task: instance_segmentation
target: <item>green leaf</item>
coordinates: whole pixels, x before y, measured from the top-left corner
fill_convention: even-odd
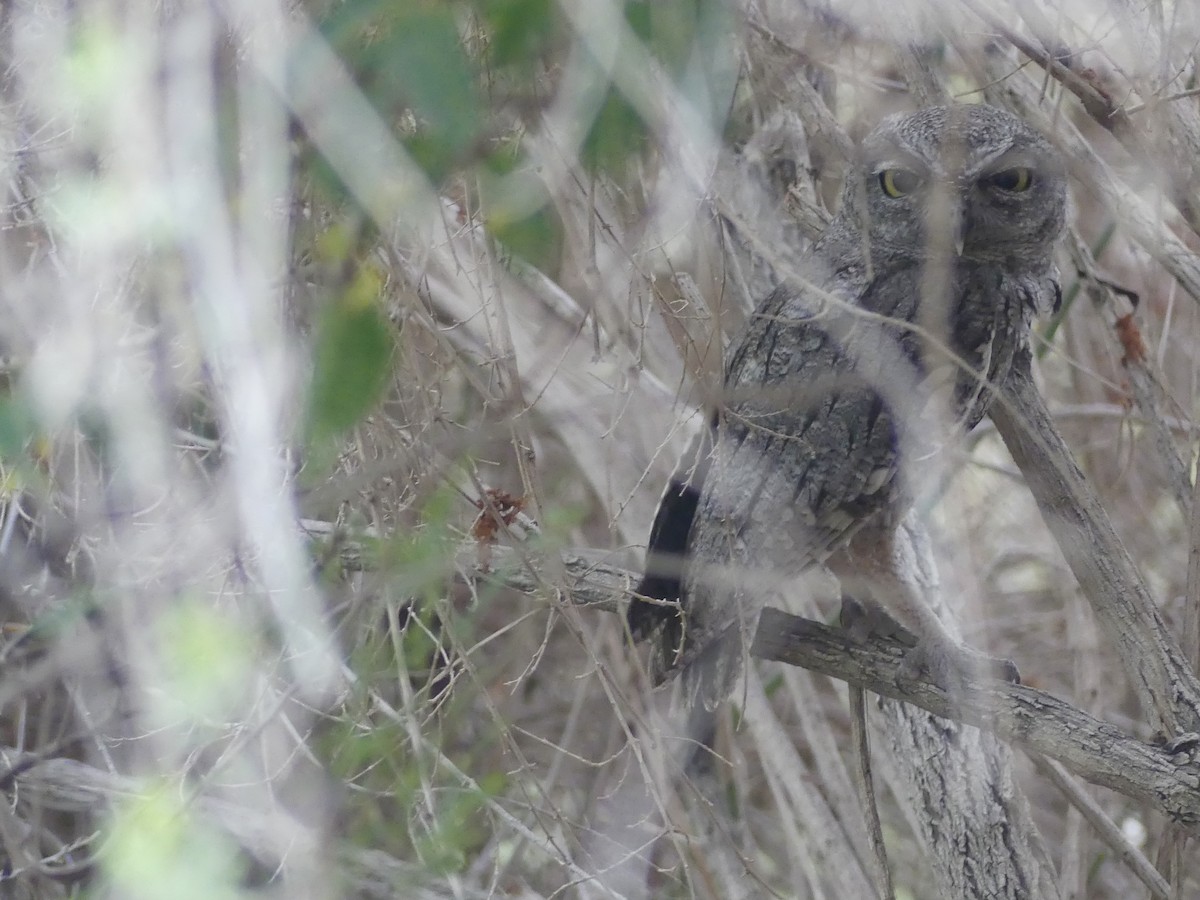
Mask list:
[[[540,55],[547,50],[558,24],[557,5],[550,0],[483,0],[481,12],[490,34],[490,54],[492,63],[497,66],[526,65],[537,60]]]
[[[164,659],[166,681],[163,702],[171,717],[186,716],[198,722],[203,720],[226,721],[236,710],[245,697],[245,685],[253,680],[253,663],[256,659],[256,647],[241,623],[194,598],[181,598],[163,612],[158,623],[157,644],[167,648]]]
[[[141,794],[117,798],[101,857],[103,870],[110,884],[101,894],[144,900],[237,900],[250,897],[237,886],[245,877],[244,865],[231,838],[200,818],[188,804],[182,785],[150,784]]]
[[[487,227],[504,248],[514,255],[552,276],[557,270],[563,243],[562,230],[558,219],[549,208],[543,207],[530,215],[514,221],[500,216],[487,218]]]
[[[476,852],[486,840],[486,831],[482,826],[487,808],[487,794],[483,791],[461,789],[438,792],[441,799],[432,830],[419,836],[414,843],[418,856],[427,867],[438,874],[449,874],[464,870],[471,853]]]
[[[630,32],[659,63],[676,84],[681,94],[713,117],[715,126],[725,116],[736,73],[736,62],[729,37],[735,31],[724,4],[711,0],[632,0],[624,5],[623,13]],[[606,99],[587,136],[584,147],[584,159],[590,166],[617,174],[624,163],[644,150],[650,134],[646,122],[623,94],[610,84]]]
[[[381,42],[380,51],[385,57],[382,70],[391,85],[404,95],[415,111],[441,137],[449,152],[459,154],[475,139],[480,119],[480,107],[475,93],[474,74],[460,43],[452,9],[442,7],[416,11],[402,18],[391,41]]]
[[[32,620],[24,639],[32,642],[39,646],[49,646],[90,617],[99,613],[102,608],[96,597],[88,592],[77,591],[60,598],[56,603],[49,605]]]
[[[328,307],[318,329],[315,353],[315,369],[310,392],[309,423],[311,438],[320,441],[338,435],[358,423],[377,403],[390,379],[393,342],[389,327],[378,307],[379,278],[372,269],[363,269],[341,299]]]
[[[440,184],[454,171],[456,160],[448,150],[444,141],[435,135],[423,133],[406,138],[403,143],[405,149],[414,163],[423,171],[432,183]]]
[[[654,13],[652,8],[655,4],[643,2],[638,1],[625,3],[624,16],[631,32],[645,44],[651,44],[653,35],[653,19]]]
[[[36,429],[32,412],[26,403],[20,399],[11,395],[1,395],[0,400],[0,458],[12,460],[21,455],[26,447],[36,435]]]
[[[412,153],[435,180],[464,158],[477,139],[484,116],[476,85],[476,71],[459,40],[456,4],[422,2],[418,0],[361,0],[340,6],[322,22],[321,29],[349,67],[362,91],[386,120],[398,121],[405,110],[411,110],[417,121],[417,131],[406,139]]]
[[[631,157],[640,153],[645,146],[648,132],[644,121],[624,97],[614,88],[610,87],[604,102],[585,139],[582,149],[582,158],[588,166],[595,169],[610,170],[619,168]]]
[[[431,606],[441,594],[455,553],[455,541],[450,530],[451,514],[458,499],[456,493],[448,487],[442,486],[433,492],[421,509],[419,526],[408,529],[399,529],[388,539],[381,542],[378,548],[379,558],[375,563],[380,570],[388,573],[389,583],[393,588],[404,595],[423,599]]]

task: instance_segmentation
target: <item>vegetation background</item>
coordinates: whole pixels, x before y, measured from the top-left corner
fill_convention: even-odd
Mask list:
[[[649,691],[619,615],[577,605],[552,567],[531,593],[475,577],[492,538],[515,541],[481,506],[494,506],[530,555],[587,547],[636,572],[660,490],[721,375],[723,343],[834,208],[852,141],[885,114],[944,97],[1013,107],[1059,141],[1071,158],[1074,211],[1062,258],[1064,308],[1037,329],[1038,376],[1059,425],[1188,654],[1200,652],[1194,504],[1200,281],[1200,5],[1184,0],[873,2],[869,0],[225,0],[17,0],[0,6],[0,304],[0,897],[621,897],[607,873],[639,860],[645,897],[843,897],[868,863],[858,803],[849,785],[845,686],[799,670],[764,667],[772,715],[742,724],[736,702],[723,719],[714,792],[659,792],[634,849],[613,836],[623,786],[639,783]],[[986,421],[952,457],[934,520],[944,590],[971,644],[1014,658],[1027,680],[1146,740],[1153,736],[1004,446]],[[1117,900],[1145,891],[1077,809],[1019,753],[1013,763],[1068,897]],[[1086,789],[1129,841],[1174,878],[1175,897],[1200,897],[1200,866],[1155,812],[1111,791]],[[881,758],[885,831],[901,897],[930,897],[928,862]]]

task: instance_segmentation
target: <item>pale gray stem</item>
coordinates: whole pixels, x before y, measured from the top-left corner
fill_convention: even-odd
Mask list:
[[[1145,856],[1124,837],[1119,828],[1104,812],[1098,803],[1072,779],[1059,763],[1031,753],[1030,758],[1039,771],[1058,788],[1093,827],[1105,842],[1150,891],[1151,895],[1158,900],[1171,900],[1170,886]]]
[[[1169,633],[1149,589],[1112,526],[1105,511],[1058,432],[1030,373],[1029,356],[1025,353],[1006,384],[1003,396],[994,404],[990,415],[1025,478],[1047,525],[1088,598],[1105,633],[1118,650],[1131,683],[1149,718],[1168,736],[1200,728],[1200,683]]]
[[[859,791],[868,835],[877,865],[876,880],[880,896],[886,900],[894,900],[895,895],[875,792],[871,766],[869,739],[866,723],[865,691],[860,687],[851,687],[849,692],[852,738],[855,760],[854,770]]]

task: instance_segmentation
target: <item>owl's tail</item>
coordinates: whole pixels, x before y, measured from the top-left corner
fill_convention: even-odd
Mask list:
[[[707,642],[698,654],[691,655],[683,611],[665,607],[656,607],[672,613],[658,618],[651,629],[634,635],[649,642],[648,671],[651,681],[657,687],[678,677],[680,684],[680,699],[685,708],[692,711],[712,711],[734,692],[743,668],[743,652],[738,626],[732,625],[716,638]]]
[[[735,692],[743,669],[743,649],[741,645],[739,628],[734,624],[715,639],[707,643],[701,652],[693,659],[686,662],[680,669],[681,693],[685,707],[692,712],[703,710],[711,713]]]

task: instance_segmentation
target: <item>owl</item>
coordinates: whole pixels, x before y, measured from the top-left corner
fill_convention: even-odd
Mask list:
[[[823,566],[838,578],[843,594],[880,609],[918,638],[908,660],[938,676],[970,653],[941,625],[914,578],[913,506],[937,470],[940,450],[980,421],[1028,340],[1033,316],[1058,306],[1060,295],[1052,254],[1067,216],[1064,159],[1045,138],[1011,113],[986,105],[954,105],[887,117],[864,138],[846,180],[839,211],[788,280],[763,299],[730,349],[720,401],[667,488],[652,526],[645,573],[637,593],[659,602],[633,601],[628,614],[633,635],[651,641],[650,671],[656,684],[680,673],[687,703],[712,709],[734,691],[764,603],[811,567]]]

